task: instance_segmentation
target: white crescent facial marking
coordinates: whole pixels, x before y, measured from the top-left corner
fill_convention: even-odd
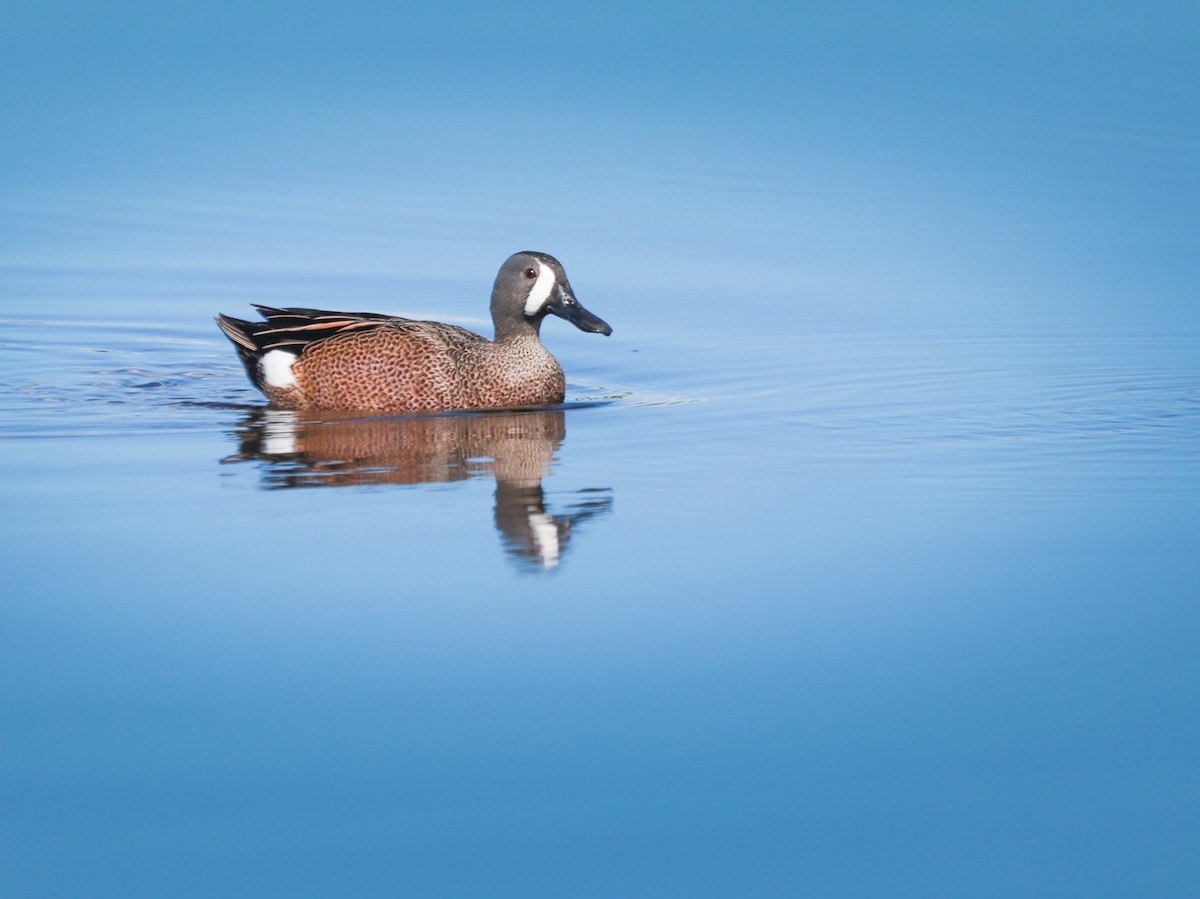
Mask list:
[[[259,361],[260,370],[265,381],[270,386],[280,388],[294,387],[297,383],[292,367],[298,357],[294,354],[280,349],[275,349],[266,353]]]
[[[549,300],[556,283],[556,275],[551,267],[539,261],[538,263],[539,271],[538,277],[532,286],[528,295],[525,306],[525,315],[531,317],[536,315]]]

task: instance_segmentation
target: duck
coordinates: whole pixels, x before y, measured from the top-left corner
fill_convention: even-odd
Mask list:
[[[375,313],[352,313],[253,305],[266,321],[253,323],[221,314],[214,320],[233,345],[251,381],[275,407],[287,409],[388,414],[401,414],[557,406],[565,399],[565,379],[561,366],[540,341],[540,326],[548,314],[560,317],[586,332],[611,335],[612,327],[579,304],[561,262],[544,252],[524,251],[511,255],[500,268],[493,285],[490,308],[494,331],[492,340],[460,326]]]

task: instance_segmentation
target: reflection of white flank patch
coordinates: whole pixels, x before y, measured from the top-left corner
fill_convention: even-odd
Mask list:
[[[266,383],[272,387],[281,388],[295,387],[297,382],[291,367],[298,357],[294,354],[284,350],[276,349],[268,352],[262,357],[259,363],[261,373]]]
[[[539,275],[530,290],[525,306],[525,314],[532,317],[538,313],[549,299],[556,282],[556,275],[551,267],[539,261]]]
[[[560,550],[558,529],[552,518],[544,513],[530,511],[528,515],[528,519],[539,556],[545,568],[554,568],[557,564]]]
[[[263,430],[263,437],[262,448],[265,455],[288,455],[296,452],[296,436],[295,417],[293,413],[288,411],[269,410],[266,414]]]

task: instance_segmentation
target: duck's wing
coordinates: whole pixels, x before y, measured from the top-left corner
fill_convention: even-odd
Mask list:
[[[277,308],[259,304],[251,304],[272,327],[283,327],[338,320],[345,321],[373,322],[390,321],[402,322],[408,320],[395,316],[378,313],[329,311],[300,307]]]
[[[217,316],[217,323],[235,345],[254,355],[260,355],[275,349],[285,349],[298,355],[310,344],[348,332],[386,327],[423,333],[427,336],[440,335],[452,341],[465,342],[481,341],[485,338],[464,328],[440,323],[420,321],[377,313],[337,312],[296,307],[278,308],[255,304],[265,322],[248,322],[222,315]]]
[[[377,328],[387,323],[402,324],[408,320],[375,313],[344,313],[295,307],[279,308],[254,305],[266,321],[262,323],[249,323],[252,330],[250,336],[257,352],[261,353],[276,349],[287,349],[298,354],[309,344],[350,331]]]
[[[385,328],[408,332],[447,347],[456,347],[486,341],[483,337],[461,327],[432,322],[419,321],[376,313],[345,313],[294,307],[282,308],[254,305],[266,320],[262,322],[250,322],[221,314],[216,316],[216,323],[233,344],[249,378],[259,389],[264,389],[259,362],[265,354],[276,349],[300,356],[308,346],[346,333]]]

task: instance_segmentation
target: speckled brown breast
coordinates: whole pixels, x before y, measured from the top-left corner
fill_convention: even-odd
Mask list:
[[[271,402],[286,408],[399,413],[439,412],[452,410],[540,406],[562,403],[566,383],[560,366],[535,336],[492,342],[465,329],[436,323],[408,321],[341,333],[307,345],[292,367],[296,387],[264,387]]]

